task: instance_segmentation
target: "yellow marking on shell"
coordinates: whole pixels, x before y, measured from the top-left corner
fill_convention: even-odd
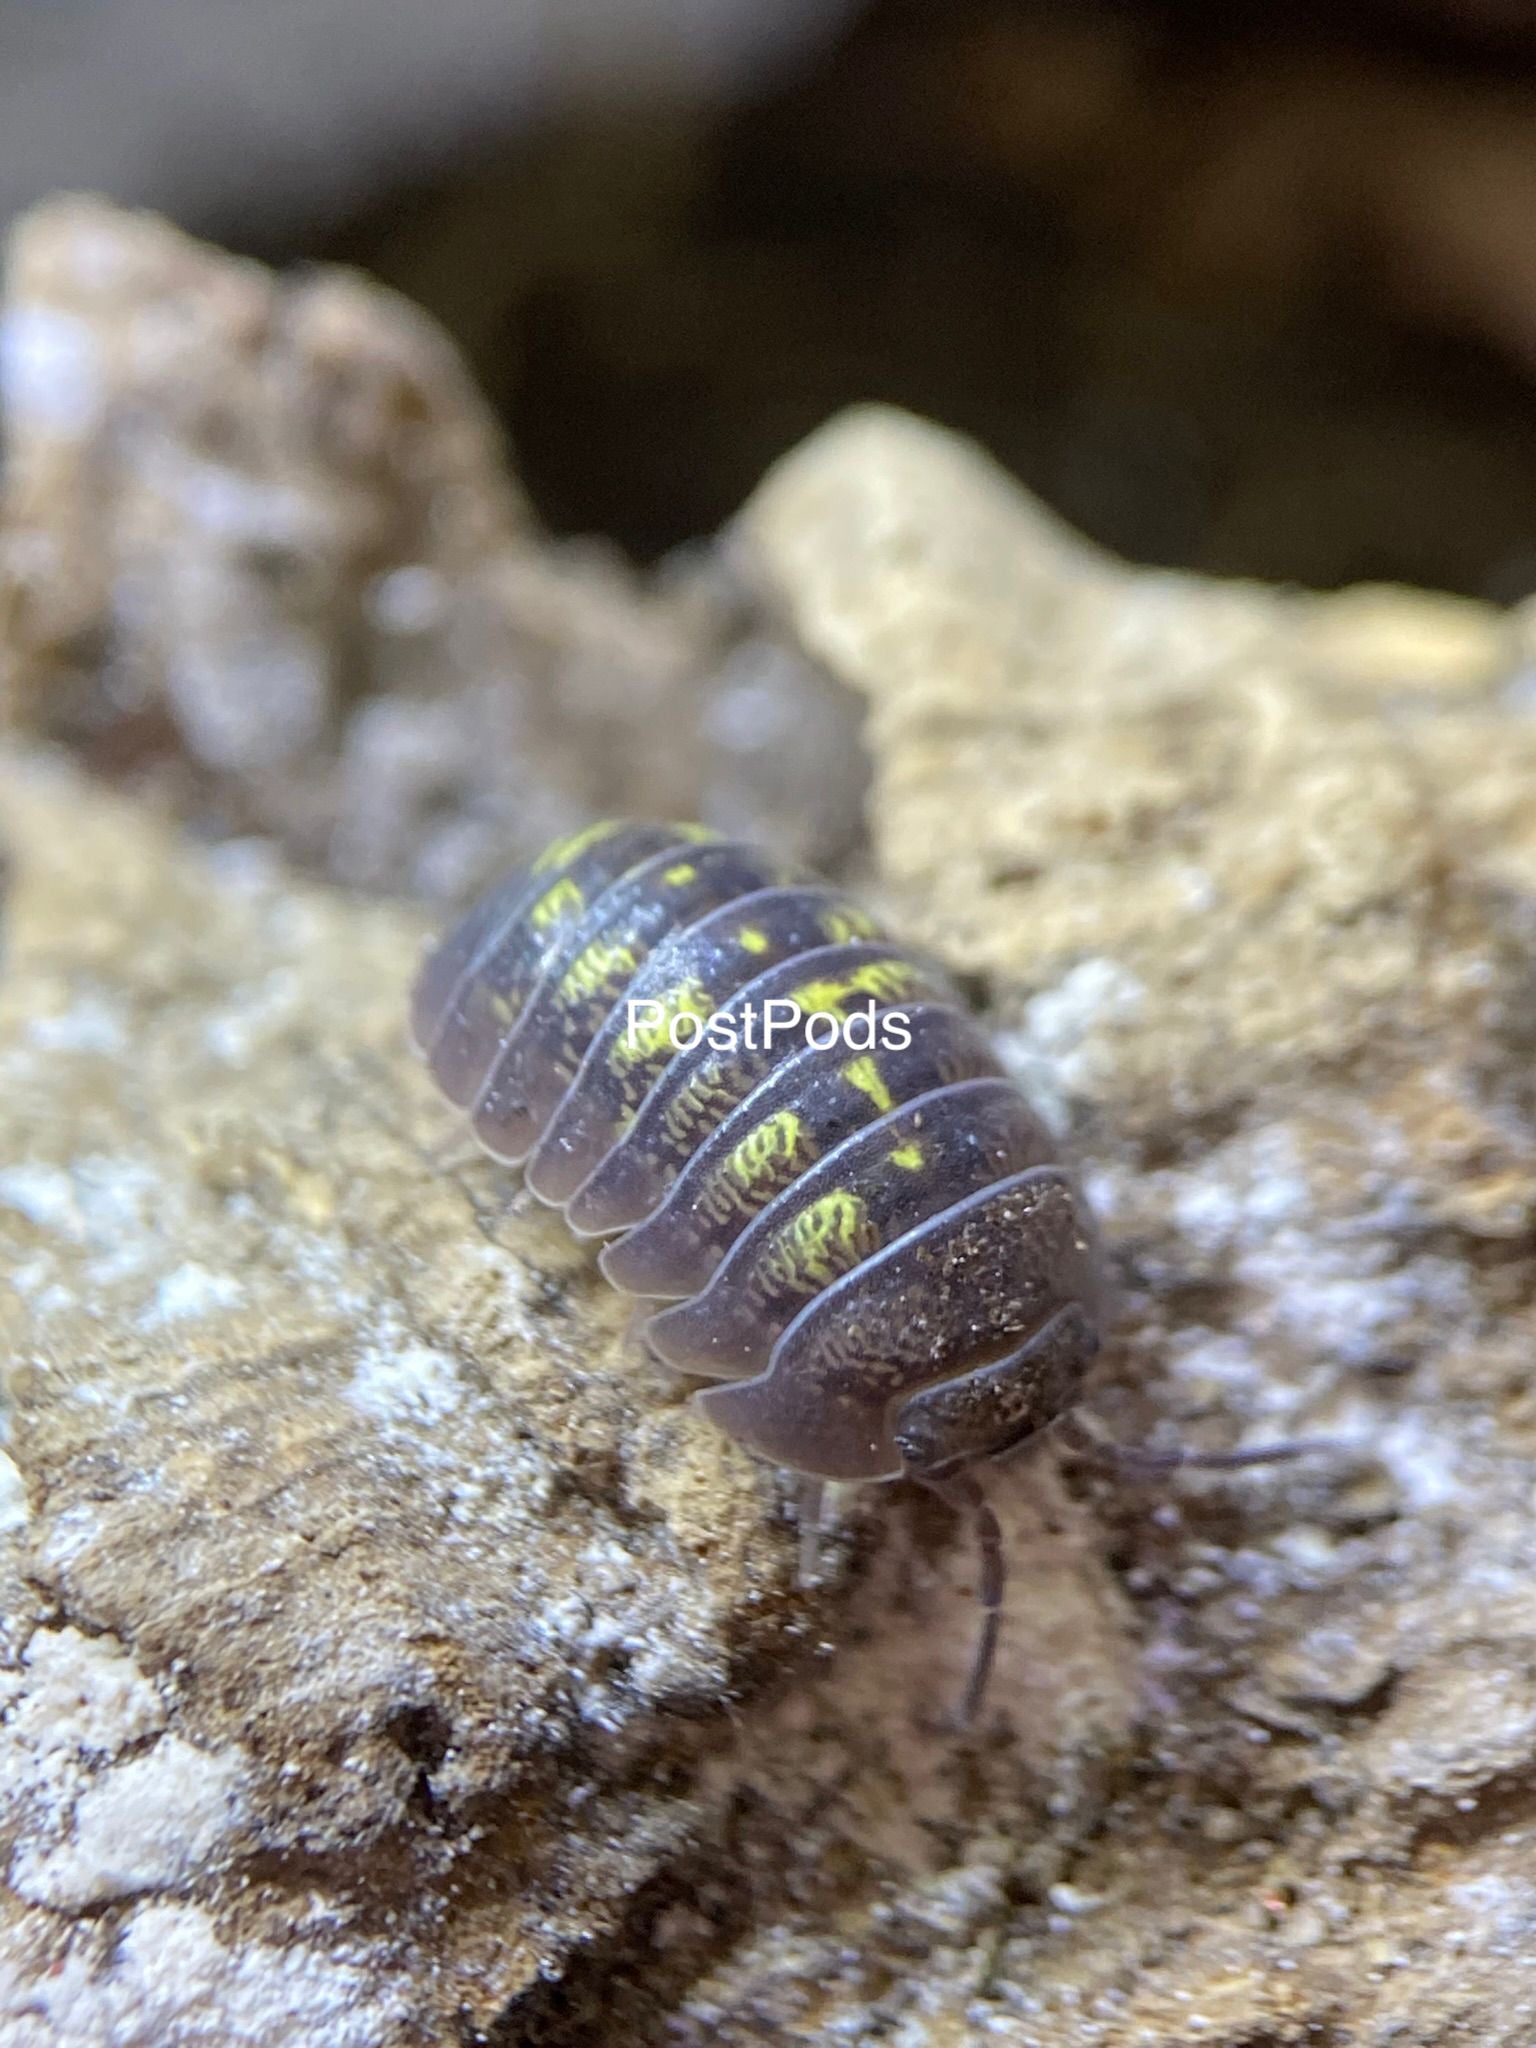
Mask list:
[[[911,1141],[891,1150],[887,1156],[892,1164],[907,1171],[917,1171],[923,1164],[926,1156],[924,1148],[919,1142]]]
[[[712,1130],[740,1102],[746,1087],[735,1070],[714,1060],[693,1075],[666,1106],[663,1118],[663,1138],[673,1146],[690,1144],[695,1136],[705,1130]]]
[[[520,1010],[504,992],[496,991],[491,994],[490,1005],[492,1013],[498,1024],[505,1028],[511,1025],[520,1014]]]
[[[739,928],[737,935],[738,942],[745,951],[752,955],[760,955],[769,949],[770,941],[767,935],[759,927],[749,925]]]
[[[785,1164],[793,1161],[800,1146],[803,1130],[802,1118],[792,1110],[784,1109],[772,1114],[745,1136],[727,1157],[722,1170],[746,1191],[764,1177],[775,1173]]]
[[[780,1110],[756,1125],[730,1152],[699,1193],[699,1206],[710,1220],[720,1224],[733,1212],[749,1217],[756,1214],[771,1196],[800,1170],[803,1133],[802,1119],[792,1110]]]
[[[621,942],[605,938],[592,941],[562,976],[557,994],[565,1002],[585,1001],[632,977],[639,963],[633,948]]]
[[[920,981],[920,971],[910,962],[898,959],[874,961],[857,969],[850,978],[853,991],[882,1001],[905,993]]]
[[[770,1298],[775,1293],[815,1294],[879,1248],[863,1201],[849,1189],[834,1189],[802,1208],[777,1233],[758,1264],[755,1278]]]
[[[804,984],[792,994],[804,1011],[842,1015],[847,1005],[860,996],[885,1002],[909,990],[918,979],[917,971],[911,963],[897,959],[882,959],[861,965],[845,978],[829,978]]]
[[[670,888],[681,888],[695,881],[698,875],[698,869],[693,863],[683,862],[669,867],[663,874],[663,882]]]
[[[567,866],[587,850],[620,830],[622,821],[608,820],[595,823],[557,839],[534,860],[531,870],[532,874],[544,874],[555,868]]]
[[[874,1059],[867,1054],[850,1061],[842,1070],[842,1077],[853,1087],[867,1096],[881,1114],[888,1113],[894,1106],[894,1098]]]
[[[674,1049],[670,1033],[672,1025],[683,1016],[692,1016],[705,1024],[714,1012],[707,991],[696,979],[688,979],[661,993],[654,1001],[660,1005],[660,1015],[639,1017],[628,1023],[615,1041],[610,1056],[611,1067],[617,1074],[626,1075],[635,1068],[670,1059]]]
[[[849,905],[827,911],[819,921],[829,943],[840,944],[875,936],[877,931],[875,921],[864,912]]]
[[[554,883],[535,904],[529,914],[529,920],[534,931],[542,933],[559,923],[576,918],[586,907],[586,899],[580,888],[567,877]]]

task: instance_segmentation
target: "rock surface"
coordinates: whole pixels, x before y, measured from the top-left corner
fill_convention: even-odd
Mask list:
[[[1532,1230],[1536,1159],[1530,1013],[1536,970],[1536,738],[1527,619],[1412,592],[1362,589],[1323,599],[1133,572],[1082,545],[972,450],[908,418],[872,410],[844,417],[784,461],[743,517],[760,573],[809,649],[869,697],[875,852],[895,917],[976,979],[1026,1082],[1079,1142],[1116,1247],[1125,1310],[1099,1402],[1129,1436],[1153,1428],[1211,1444],[1325,1433],[1338,1450],[1286,1468],[1106,1492],[1092,1548],[1111,1565],[1138,1676],[1134,1722],[1090,1824],[1033,1838],[999,1842],[991,1900],[948,1884],[944,1914],[910,1870],[831,1928],[784,1918],[693,1997],[691,2042],[759,2040],[767,2016],[795,2040],[855,2039],[867,2000],[903,2044],[1001,2037],[1026,2044],[1530,2042],[1536,2031],[1528,1958],[1536,1913],[1536,1533]]]
[[[481,1169],[433,1157],[450,1124],[402,1046],[402,1002],[420,934],[413,920],[294,888],[261,853],[234,844],[208,859],[179,852],[164,828],[49,763],[0,760],[0,814],[16,863],[1,1000],[0,1335],[10,1402],[0,1639],[0,2033],[8,2043],[385,2043],[489,2025],[603,1935],[698,1825],[701,1759],[744,1672],[783,1658],[806,1622],[793,1597],[772,1476],[733,1452],[624,1347],[620,1307],[558,1225]]]
[[[1123,1309],[1096,1403],[1120,1433],[1225,1447],[1305,1432],[1335,1448],[1276,1469],[1113,1484],[1040,1459],[994,1475],[1014,1566],[1002,1663],[984,1726],[963,1740],[942,1725],[970,1653],[969,1561],[937,1509],[892,1493],[853,1517],[864,1565],[842,1602],[795,1595],[777,1484],[714,1438],[621,1343],[623,1317],[577,1250],[484,1166],[431,1157],[444,1120],[399,1043],[415,919],[297,885],[249,841],[194,856],[140,811],[23,752],[0,769],[0,814],[14,869],[0,1000],[0,1211],[15,1480],[3,1494],[6,2020],[25,2047],[261,2041],[756,2044],[1164,2048],[1528,2044],[1536,2033],[1536,1575],[1531,1004],[1536,977],[1536,696],[1529,617],[1398,590],[1311,597],[1133,571],[1082,544],[969,447],[903,416],[868,410],[835,422],[770,475],[730,536],[732,562],[773,629],[865,699],[876,885],[892,918],[969,976],[1022,1079],[1081,1156],[1112,1241]]]
[[[272,835],[298,860],[349,883],[453,900],[596,811],[706,816],[818,861],[838,858],[857,837],[862,771],[852,699],[791,649],[763,639],[722,563],[708,553],[647,588],[604,548],[549,546],[507,475],[494,425],[442,331],[403,300],[346,271],[318,268],[290,280],[192,241],[163,222],[83,199],[44,205],[13,231],[0,329],[0,422],[8,451],[0,513],[0,719],[71,743],[114,779],[161,793],[208,832]]]

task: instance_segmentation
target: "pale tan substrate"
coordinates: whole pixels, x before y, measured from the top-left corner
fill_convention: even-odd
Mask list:
[[[399,2019],[445,2028],[458,2010],[483,2023],[605,1930],[697,1825],[697,1766],[746,1667],[780,1662],[803,1631],[773,1477],[735,1452],[623,1343],[624,1311],[556,1221],[481,1167],[434,1156],[453,1127],[404,1044],[401,1003],[421,938],[416,919],[300,889],[251,848],[185,852],[163,826],[41,758],[0,757],[0,814],[16,862],[1,999],[0,1322],[17,1486],[8,1520],[0,1820],[8,2041],[184,2041],[255,2012],[286,2017],[250,2039],[389,2041]]]

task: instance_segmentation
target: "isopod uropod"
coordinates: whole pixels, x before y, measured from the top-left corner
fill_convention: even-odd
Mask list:
[[[617,1288],[657,1303],[642,1332],[662,1361],[707,1383],[693,1398],[743,1445],[817,1483],[917,1478],[973,1513],[981,1543],[983,1630],[962,1713],[975,1714],[996,1648],[1004,1570],[1000,1533],[973,1469],[1033,1436],[1073,1407],[1099,1343],[1105,1293],[1093,1223],[1052,1142],[937,966],[887,938],[854,902],[775,857],[693,826],[608,821],[554,844],[522,874],[495,885],[429,953],[412,993],[412,1033],[438,1084],[493,1159],[523,1166],[529,1188],[602,1246],[600,1265]]]

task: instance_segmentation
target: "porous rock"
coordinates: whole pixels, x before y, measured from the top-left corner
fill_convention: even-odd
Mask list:
[[[0,812],[14,865],[0,996],[0,1337],[10,1415],[0,1540],[0,2035],[18,2047],[280,2041],[330,2048],[443,2038],[514,2013],[624,1916],[631,1898],[697,1830],[703,1755],[747,1681],[792,1662],[810,1610],[794,1596],[774,1476],[734,1450],[625,1344],[623,1309],[555,1219],[454,1149],[454,1127],[403,1044],[403,1000],[422,934],[414,918],[295,887],[259,847],[183,852],[165,827],[54,761],[0,759]]]
[[[1083,544],[970,447],[910,417],[872,408],[843,416],[782,461],[744,512],[738,539],[766,592],[809,649],[867,697],[875,852],[892,916],[973,978],[1027,1087],[1076,1143],[1111,1238],[1123,1309],[1095,1400],[1121,1432],[1226,1447],[1319,1436],[1331,1449],[1264,1471],[1096,1485],[1097,1513],[1077,1538],[1109,1570],[1134,1705],[1088,1817],[1049,1812],[1033,1834],[980,1813],[956,1853],[897,1863],[838,1915],[765,1914],[747,1948],[692,1988],[681,2029],[688,2043],[881,2038],[926,2048],[997,2037],[1039,2048],[1220,2043],[1528,2044],[1536,2035],[1528,1956],[1536,1909],[1536,1563],[1533,1263],[1536,1108],[1529,1077],[1536,948],[1536,740],[1527,616],[1413,592],[1369,589],[1321,597],[1134,571]],[[1029,1564],[1010,1612],[1030,1610]]]
[[[73,745],[100,773],[169,801],[208,833],[270,835],[296,860],[348,883],[453,901],[595,811],[706,817],[817,861],[840,856],[857,836],[862,769],[853,699],[789,646],[764,646],[725,569],[709,551],[647,583],[601,544],[554,545],[541,534],[504,461],[498,432],[447,336],[410,303],[350,272],[319,267],[289,278],[195,242],[162,220],[68,197],[41,206],[12,229],[0,325],[0,421],[7,452],[0,511],[0,721]]]

